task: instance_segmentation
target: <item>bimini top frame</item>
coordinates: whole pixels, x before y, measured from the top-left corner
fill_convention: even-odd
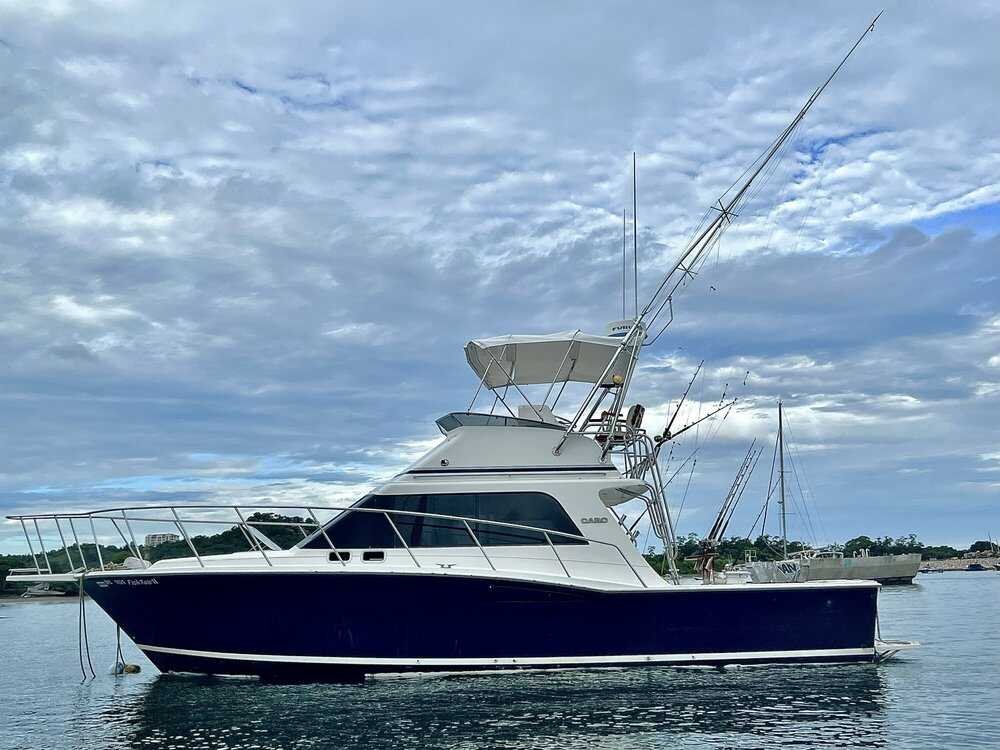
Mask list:
[[[542,335],[512,335],[469,341],[465,348],[467,361],[479,378],[479,385],[469,406],[470,412],[484,387],[494,393],[494,410],[499,402],[515,418],[527,418],[566,427],[569,422],[553,413],[568,382],[582,383],[623,396],[635,367],[641,335],[633,335],[628,338],[633,342],[623,347],[622,337],[588,334],[578,330]],[[533,402],[520,386],[548,385],[541,403]],[[524,401],[517,414],[508,402],[507,393],[512,386]],[[617,397],[614,404],[620,409],[623,402]]]
[[[612,384],[617,377],[624,377],[629,365],[628,358],[620,350],[621,340],[616,337],[587,334],[578,330],[542,335],[512,335],[469,341],[465,347],[466,359],[488,389],[513,385],[526,385],[571,382]]]

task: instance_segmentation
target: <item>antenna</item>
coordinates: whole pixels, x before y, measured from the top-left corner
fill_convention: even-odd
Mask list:
[[[634,292],[634,302],[636,319],[639,319],[638,300],[638,286],[637,263],[637,192],[636,187],[637,183],[636,156],[636,152],[633,152],[633,270]]]
[[[627,277],[627,252],[626,248],[627,220],[627,209],[623,208],[622,263],[622,319],[626,319],[626,299]]]

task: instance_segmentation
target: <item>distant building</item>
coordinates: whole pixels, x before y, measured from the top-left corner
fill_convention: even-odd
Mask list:
[[[147,548],[154,547],[161,544],[169,542],[175,542],[180,540],[180,536],[178,534],[170,533],[155,533],[153,534],[147,534],[145,538],[145,545]]]

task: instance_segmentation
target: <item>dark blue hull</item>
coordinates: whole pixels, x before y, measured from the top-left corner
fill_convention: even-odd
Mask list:
[[[87,577],[86,592],[111,616],[161,670],[310,679],[354,679],[366,673],[387,672],[667,664],[713,664],[776,662],[874,661],[877,586],[795,584],[787,586],[729,586],[602,592],[571,586],[464,576],[361,573],[200,573]]]

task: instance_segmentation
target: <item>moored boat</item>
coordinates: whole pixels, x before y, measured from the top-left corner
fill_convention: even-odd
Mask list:
[[[911,584],[919,569],[922,555],[915,553],[871,556],[864,554],[848,557],[838,550],[820,549],[792,553],[783,561],[758,561],[751,564],[751,575],[754,582],[765,583],[781,581],[854,580],[873,580],[883,584]]]
[[[911,645],[877,638],[878,583],[868,581],[683,586],[676,572],[674,531],[657,458],[669,435],[646,432],[643,406],[626,400],[648,332],[662,313],[673,315],[673,295],[684,287],[744,205],[753,186],[834,75],[830,76],[720,204],[645,305],[600,336],[575,331],[546,335],[513,335],[470,341],[464,352],[480,383],[469,407],[436,420],[443,440],[407,469],[349,507],[174,505],[11,516],[21,524],[35,568],[10,575],[11,582],[73,581],[110,616],[158,668],[169,671],[351,680],[378,672],[793,662],[877,662]],[[618,509],[626,503],[638,504],[653,534],[663,543],[668,571],[655,571],[636,547],[634,532]],[[191,554],[151,562],[136,539],[167,524],[180,535]],[[205,555],[194,531],[207,525],[237,532],[246,542],[245,552]],[[103,559],[100,544],[110,534],[119,536],[131,556],[118,566]],[[58,534],[69,572],[54,572],[45,540]],[[276,527],[301,529],[303,539],[289,548],[272,539]],[[556,409],[580,387],[578,406],[562,415]],[[481,393],[491,405],[488,411],[474,410]],[[93,539],[88,558],[80,533]]]
[[[871,582],[760,585],[684,586],[652,569],[635,546],[615,507],[639,498],[668,548],[674,542],[655,464],[636,459],[654,446],[640,424],[603,418],[580,430],[560,422],[462,411],[437,420],[445,438],[414,465],[348,509],[269,507],[270,512],[305,512],[309,521],[250,521],[258,507],[178,506],[109,509],[78,514],[16,516],[28,529],[51,525],[77,542],[64,548],[75,573],[52,573],[40,532],[31,546],[37,569],[13,580],[78,582],[160,670],[348,680],[379,672],[678,664],[877,661],[890,649],[875,638],[878,585]],[[595,380],[621,396],[632,358],[615,359],[622,346],[616,338],[570,335],[562,342],[568,350],[580,347],[576,375],[586,376],[585,358],[601,346],[619,364]],[[190,546],[191,556],[147,563],[132,531],[172,524]],[[119,567],[87,557],[77,532],[112,527],[133,555]],[[240,530],[249,550],[225,555],[200,555],[192,530],[209,524]],[[553,361],[547,345],[527,336],[513,342],[472,342],[466,352],[507,347],[528,373],[542,360]],[[273,526],[304,526],[305,538],[291,549],[281,549],[266,533]],[[484,372],[487,389],[526,385],[530,375],[494,381]],[[611,456],[629,455],[632,469],[618,469]],[[630,638],[618,638],[623,623],[630,623]]]
[[[921,557],[919,553],[880,555],[870,555],[867,549],[858,550],[853,556],[848,557],[839,549],[833,547],[818,549],[806,549],[788,553],[786,510],[787,504],[785,474],[785,438],[783,403],[778,401],[778,429],[775,447],[778,469],[777,501],[780,513],[783,559],[768,561],[754,561],[748,563],[751,579],[754,583],[800,582],[827,580],[870,580],[885,584],[911,584],[920,567]],[[768,499],[773,490],[769,486]]]

